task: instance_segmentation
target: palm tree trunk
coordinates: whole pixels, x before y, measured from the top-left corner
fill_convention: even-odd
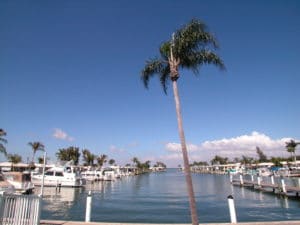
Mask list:
[[[191,212],[192,224],[195,225],[199,225],[198,218],[196,204],[192,180],[189,163],[186,144],[184,132],[182,122],[181,109],[179,95],[177,86],[177,82],[178,81],[174,80],[172,81],[173,85],[173,90],[176,108],[178,127],[181,144],[183,157],[184,166],[184,170],[189,199],[190,208]]]

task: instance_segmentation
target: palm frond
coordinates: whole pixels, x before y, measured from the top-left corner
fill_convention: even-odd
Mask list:
[[[181,63],[179,67],[193,69],[191,70],[195,73],[198,73],[198,67],[199,67],[204,64],[212,64],[218,67],[223,70],[225,70],[225,66],[221,58],[215,53],[211,51],[207,50],[201,50],[203,51],[194,52],[190,52],[190,54],[188,55],[186,55],[181,58]]]
[[[146,64],[144,68],[141,73],[141,78],[146,88],[148,88],[149,79],[155,75],[158,75],[161,80],[161,82],[165,80],[166,80],[165,77],[169,72],[168,65],[165,61],[155,58],[157,59],[153,59],[146,61]],[[164,87],[164,84],[163,85]]]
[[[169,41],[165,42],[164,42],[160,45],[159,52],[160,50],[160,54],[163,60],[164,59],[167,63],[168,61],[170,56],[171,42]]]
[[[160,75],[160,82],[163,88],[165,94],[167,94],[167,84],[170,79],[170,68],[168,63],[161,72]]]
[[[176,58],[180,58],[183,56],[181,55],[189,54],[190,51],[197,51],[204,48],[205,47],[211,47],[214,49],[218,48],[218,44],[216,38],[212,34],[208,32],[208,29],[204,23],[198,20],[192,20],[192,21],[182,28],[176,31],[175,35],[174,44],[174,54]]]
[[[0,143],[0,153],[3,153],[6,157],[7,154],[6,149],[2,143]]]

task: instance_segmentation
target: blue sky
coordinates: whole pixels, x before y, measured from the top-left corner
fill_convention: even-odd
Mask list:
[[[140,79],[140,73],[147,59],[158,55],[158,48],[161,43],[169,38],[174,31],[193,18],[203,20],[219,41],[220,47],[217,53],[222,57],[227,68],[225,72],[211,66],[202,67],[197,78],[189,71],[180,71],[179,89],[182,102],[183,121],[191,160],[209,160],[216,154],[232,157],[255,154],[255,147],[258,146],[269,155],[285,156],[284,142],[291,138],[300,139],[299,71],[300,55],[300,1],[180,1],[176,0],[132,1],[4,1],[0,1],[0,54],[1,104],[0,121],[1,127],[7,131],[7,152],[22,155],[24,161],[33,154],[27,142],[39,141],[43,143],[52,161],[56,162],[55,153],[60,148],[75,146],[88,149],[96,155],[106,154],[122,165],[135,156],[141,160],[164,161],[170,166],[181,164],[181,159],[174,102],[171,87],[165,96],[157,78],[150,81],[149,90],[145,89]],[[4,156],[0,154],[0,161],[5,161]]]

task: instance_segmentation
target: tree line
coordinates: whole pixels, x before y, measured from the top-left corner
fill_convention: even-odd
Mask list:
[[[83,149],[80,151],[79,147],[69,146],[71,147],[58,149],[55,155],[59,161],[73,161],[73,165],[79,165],[80,157],[82,155],[83,166],[99,167],[99,168],[103,167],[107,163],[110,165],[115,165],[116,161],[112,157],[110,160],[106,154],[96,155],[87,149]],[[4,130],[0,128],[0,153],[3,153],[7,158],[10,163],[16,164],[22,162],[22,157],[17,154],[8,154],[6,150],[5,145],[7,143],[7,139],[4,137],[8,134]],[[132,164],[128,163],[127,162],[126,166],[133,166],[137,168],[138,172],[145,172],[149,171],[152,162],[148,160],[144,162],[142,162],[136,157],[131,158]],[[38,151],[45,151],[45,145],[40,142],[36,141],[34,142],[29,142],[28,144],[32,150],[32,156],[30,164],[30,167],[34,167],[35,156]],[[155,162],[154,167],[166,167],[166,165],[162,162]],[[42,157],[38,157],[38,163],[42,164],[45,158]]]
[[[283,161],[291,162],[294,161],[294,162],[300,157],[296,155],[296,149],[297,145],[300,145],[300,142],[297,142],[292,139],[290,141],[285,143],[285,147],[287,152],[288,152],[292,155],[291,156],[286,158],[282,157],[274,157],[268,158],[264,153],[259,147],[256,147],[256,150],[257,158],[251,157],[244,155],[241,156],[241,158],[236,157],[232,160],[231,161],[228,157],[224,157],[217,155],[215,155],[213,159],[209,161],[211,165],[223,165],[231,163],[239,163],[247,165],[260,163],[267,162],[271,162],[276,166],[281,166],[280,162]],[[190,166],[208,166],[209,164],[208,162],[204,161],[200,161],[198,162],[194,161]]]

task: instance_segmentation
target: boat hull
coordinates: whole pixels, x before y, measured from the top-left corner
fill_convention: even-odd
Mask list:
[[[79,178],[61,179],[58,177],[49,177],[45,176],[44,182],[44,186],[53,187],[81,187],[85,185],[86,183],[87,182],[83,179]],[[36,175],[38,176],[33,176],[32,179],[33,184],[37,186],[41,186],[42,184],[42,175]]]

